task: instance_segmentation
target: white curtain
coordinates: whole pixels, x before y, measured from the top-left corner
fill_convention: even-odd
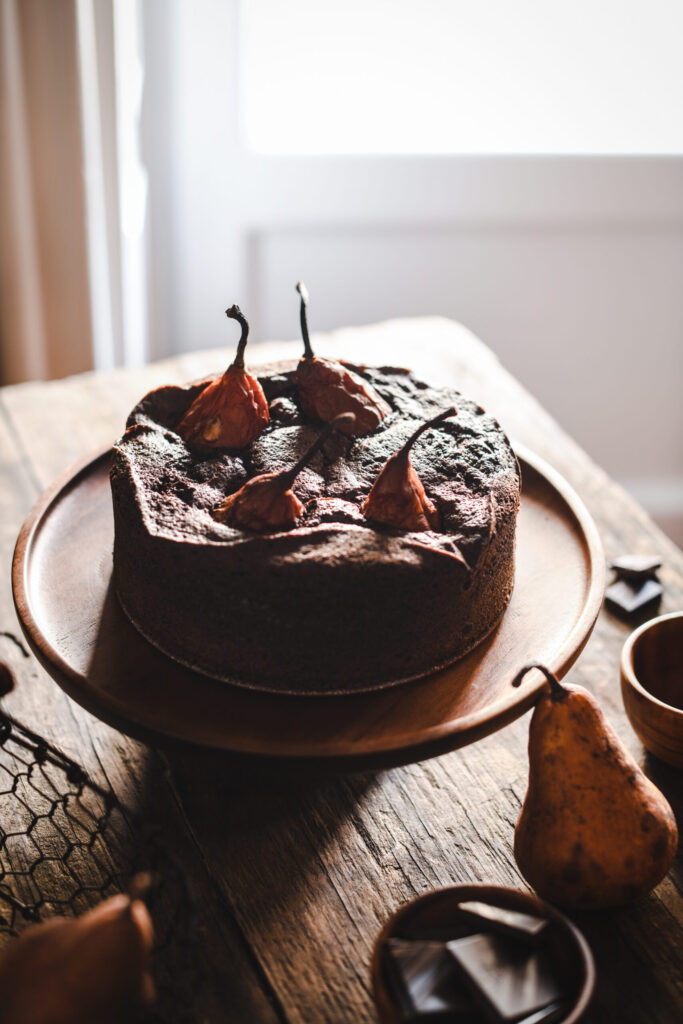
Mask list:
[[[0,380],[5,384],[31,378],[58,377],[88,369],[142,364],[147,352],[145,230],[146,218],[146,180],[138,152],[138,126],[142,86],[138,0],[0,0],[0,33],[2,89],[0,97],[0,312]]]

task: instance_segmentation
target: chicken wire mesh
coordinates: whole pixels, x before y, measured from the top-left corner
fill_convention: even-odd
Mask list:
[[[113,792],[95,783],[76,762],[0,709],[0,951],[29,924],[58,915],[77,916],[107,897],[126,890],[132,876],[140,871],[151,872],[152,885],[144,898],[154,925],[155,941],[151,965],[158,997],[153,1008],[140,1018],[146,1024],[194,1021],[193,1003],[204,975],[193,938],[197,925],[194,903],[179,862],[173,857],[172,846],[158,829],[142,823],[119,802]]]

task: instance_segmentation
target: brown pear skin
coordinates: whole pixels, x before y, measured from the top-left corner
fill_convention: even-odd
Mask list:
[[[532,715],[529,738],[529,786],[514,835],[514,854],[521,873],[539,895],[566,908],[589,909],[624,905],[648,894],[664,878],[676,855],[678,835],[675,817],[665,797],[650,781],[624,747],[593,696],[581,686],[562,685],[545,666],[534,664],[521,669],[513,683],[516,687],[533,667],[542,671],[551,687],[540,697]]]
[[[152,923],[144,903],[126,894],[120,894],[103,902],[76,919],[55,918],[30,927],[0,955],[0,1020],[5,1024],[126,1024],[137,1019],[139,1007],[152,1001],[154,992],[148,961],[153,942]]]

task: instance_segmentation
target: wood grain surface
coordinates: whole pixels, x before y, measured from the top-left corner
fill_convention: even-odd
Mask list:
[[[182,858],[203,917],[196,940],[207,965],[207,981],[197,993],[197,1022],[375,1022],[369,971],[375,934],[401,902],[437,887],[469,882],[525,887],[512,856],[513,830],[527,784],[527,717],[463,750],[390,771],[322,780],[314,776],[290,786],[278,778],[253,779],[248,771],[201,752],[162,754],[124,736],[77,707],[49,680],[25,647],[12,609],[9,580],[12,550],[19,527],[41,490],[76,459],[120,434],[127,411],[145,390],[160,383],[192,379],[223,367],[233,354],[214,351],[134,371],[84,375],[57,383],[20,385],[0,391],[0,656],[17,675],[17,689],[2,701],[7,710],[63,747],[97,779],[109,782],[123,801],[158,822]],[[495,414],[509,433],[553,464],[577,490],[597,523],[608,559],[629,551],[662,555],[663,612],[683,607],[683,554],[653,526],[644,512],[591,461],[473,335],[449,321],[430,318],[348,330],[316,341],[321,354],[334,353],[359,361],[411,365],[423,378],[455,385]],[[683,1016],[683,912],[681,859],[651,897],[623,910],[573,916],[593,950],[598,977],[594,999],[584,1019],[590,1022],[679,1022]],[[621,737],[667,796],[683,825],[683,790],[680,773],[647,757],[625,718],[619,691],[619,651],[631,628],[602,610],[592,637],[569,677],[595,692]],[[252,352],[254,362],[293,356],[299,348],[271,345]]]

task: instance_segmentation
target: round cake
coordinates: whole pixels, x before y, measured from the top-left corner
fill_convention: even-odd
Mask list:
[[[126,432],[114,447],[111,472],[115,527],[114,580],[120,603],[133,625],[165,654],[206,675],[256,689],[286,693],[325,694],[372,690],[416,679],[461,658],[492,631],[507,606],[513,586],[515,533],[520,491],[520,466],[500,425],[479,406],[452,389],[429,386],[402,368],[348,367],[380,396],[386,413],[377,427],[361,437],[333,431],[292,485],[302,511],[292,528],[260,533],[217,520],[215,509],[260,474],[277,474],[294,465],[319,436],[321,424],[302,412],[295,363],[282,363],[255,371],[266,399],[268,424],[256,438],[240,449],[203,448],[183,440],[178,431],[194,401],[213,381],[159,388],[142,399],[129,416]],[[411,447],[410,458],[439,528],[402,531],[367,517],[368,497],[383,466],[420,426],[452,405],[456,414],[423,431]]]

